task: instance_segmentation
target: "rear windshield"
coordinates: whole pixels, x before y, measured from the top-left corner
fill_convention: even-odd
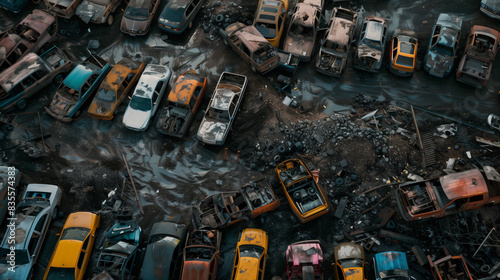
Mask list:
[[[400,55],[397,58],[396,62],[398,65],[402,65],[410,67],[413,67],[413,58],[408,57]]]
[[[71,280],[75,279],[75,269],[73,268],[61,268],[54,267],[50,268],[49,273],[46,279],[49,280]]]

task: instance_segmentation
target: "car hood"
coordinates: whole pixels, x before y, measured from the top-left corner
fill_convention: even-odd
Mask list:
[[[90,20],[94,20],[94,21],[102,15],[106,9],[106,8],[107,7],[89,3],[88,1],[84,1],[82,4],[77,7],[76,12],[75,14],[81,18],[84,22],[88,24]]]
[[[144,130],[146,129],[150,119],[151,119],[151,111],[143,111],[134,109],[130,107],[127,107],[123,117],[123,124],[128,128],[138,130]]]
[[[369,47],[369,46],[362,44],[363,45],[359,45],[357,53],[357,55],[359,59],[366,58],[370,58],[380,61],[382,57],[382,51],[377,50]]]
[[[0,264],[0,280],[15,279],[27,279],[31,268],[31,264],[29,263],[22,265],[17,265],[15,266],[10,270],[8,269],[12,267],[8,263],[6,264]],[[12,271],[13,268],[14,271]]]
[[[139,31],[144,31],[148,26],[148,20],[140,21],[129,19],[125,17],[124,16],[121,22],[121,28],[126,31],[131,31],[135,32]]]
[[[425,65],[429,70],[434,75],[442,77],[453,65],[454,58],[453,57],[441,55],[437,53],[433,52],[428,52]]]
[[[214,144],[218,142],[223,142],[228,128],[228,123],[224,123],[208,119],[204,119],[200,125],[198,132],[198,137],[204,142]]]

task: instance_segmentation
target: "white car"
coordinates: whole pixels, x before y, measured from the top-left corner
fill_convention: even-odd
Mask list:
[[[57,217],[57,208],[60,202],[62,193],[58,186],[46,184],[29,184],[20,201],[16,201],[17,206],[15,211],[7,211],[7,218],[16,218],[7,221],[7,231],[0,246],[0,279],[30,279],[33,274],[33,268],[39,255],[44,239],[49,227],[51,220]],[[9,262],[11,254],[15,254],[15,262]]]
[[[132,130],[143,131],[147,129],[151,120],[158,108],[167,85],[171,76],[171,70],[165,66],[148,64],[140,78],[133,94],[124,114],[123,121],[124,126]]]

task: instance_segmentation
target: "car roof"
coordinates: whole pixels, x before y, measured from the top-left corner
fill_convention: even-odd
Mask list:
[[[187,105],[188,104],[197,86],[204,83],[204,77],[199,76],[192,72],[186,72],[178,78],[171,91],[168,96],[168,101]]]
[[[44,11],[39,9],[35,9],[32,13],[22,20],[19,25],[25,25],[34,30],[38,33],[41,34],[56,20],[56,17]]]
[[[152,98],[154,90],[158,82],[159,81],[169,77],[171,75],[171,71],[168,67],[161,65],[148,64],[145,68],[142,74],[134,91],[133,95],[140,96],[147,98]]]
[[[406,254],[403,252],[390,251],[376,254],[375,257],[377,270],[380,272],[384,271],[400,269],[405,270],[409,270],[408,263],[407,264]]]
[[[86,81],[88,77],[94,73],[94,72],[99,70],[101,69],[97,66],[91,63],[87,62],[83,62],[75,67],[68,75],[65,79],[63,83],[70,88],[74,89],[75,90],[79,90],[82,84]]]
[[[167,236],[149,245],[148,244],[142,267],[140,279],[163,279],[168,276],[172,263],[172,259],[177,259],[177,256],[174,256],[175,249],[179,246],[182,246],[180,239],[171,236]],[[159,277],[160,269],[166,273],[160,277]],[[159,255],[162,258],[158,258]]]
[[[297,266],[303,263],[310,263],[316,266],[320,261],[320,257],[322,257],[322,252],[321,247],[318,241],[311,241],[307,242],[300,242],[289,245],[290,250],[291,248],[293,265]],[[310,254],[313,249],[314,253]]]
[[[235,280],[239,280],[239,279],[243,280],[250,279],[258,279],[259,273],[259,262],[260,258],[248,257],[241,257],[238,266],[238,270],[236,271],[233,279]]]
[[[458,32],[456,29],[445,26],[443,26],[440,34],[438,44],[450,47],[452,47],[458,34]]]
[[[282,1],[270,0],[263,0],[260,7],[261,9],[258,10],[258,22],[262,22],[275,23],[276,21],[277,16],[281,13],[280,7],[284,6]],[[266,11],[261,8],[263,7],[276,8],[276,12]],[[262,15],[266,15],[263,18]],[[272,19],[268,18],[272,16]]]
[[[221,110],[228,110],[232,100],[235,95],[234,91],[231,90],[226,88],[218,88],[214,94],[214,95],[213,99],[210,105],[213,108]]]
[[[90,212],[74,212],[76,213],[71,213],[66,220],[63,229],[74,227],[91,228],[94,223],[96,222],[98,215],[95,214]]]
[[[146,9],[148,8],[151,2],[151,0],[130,0],[129,4],[128,2],[128,7],[132,7]]]
[[[357,244],[350,242],[344,242],[334,247],[334,251],[335,259],[337,260],[350,259],[354,258],[359,259],[363,259],[364,257],[363,247]]]
[[[267,246],[267,242],[266,238],[267,234],[264,230],[260,229],[252,228],[247,228],[242,231],[240,240],[238,242],[239,245],[255,245],[260,246],[264,248]]]
[[[121,85],[123,81],[132,71],[133,70],[124,65],[120,64],[115,64],[110,71],[106,76],[101,85],[101,87],[107,88],[108,89],[117,91],[119,86]]]
[[[239,39],[246,45],[250,52],[254,52],[256,50],[269,45],[269,43],[261,33],[257,30],[255,26],[252,25],[241,28],[234,34],[238,35]]]
[[[457,30],[460,30],[462,25],[462,18],[459,17],[451,14],[441,13],[441,15],[440,13],[436,22],[436,25],[440,25],[449,27],[453,28]]]
[[[49,265],[52,267],[72,268],[76,267],[77,262],[79,258],[82,249],[83,243],[82,241],[65,239],[67,240],[60,240],[58,243],[52,259]]]
[[[375,41],[380,41],[382,40],[384,24],[378,21],[369,20],[365,23],[367,23],[366,32],[365,38]]]
[[[14,64],[0,73],[0,85],[7,91],[8,91],[29,75],[44,66],[46,69],[50,69],[45,63],[37,54],[33,53],[29,53]]]
[[[309,1],[305,1],[296,5],[296,11],[294,15],[295,17],[295,22],[301,25],[310,27],[314,26],[315,20],[315,13],[318,8],[316,6],[312,6],[306,2],[311,2]]]
[[[330,27],[329,32],[327,38],[328,41],[331,41],[336,43],[339,44],[347,45],[349,42],[349,36],[348,31],[354,23],[352,21],[339,17],[335,17]]]
[[[204,261],[189,260],[191,261],[185,261],[182,275],[182,279],[209,279],[210,267],[210,262]]]
[[[478,169],[474,169],[466,171],[447,175],[446,175],[439,178],[442,187],[446,195],[449,200],[453,200],[453,199],[476,194],[481,194],[488,193],[488,189],[484,177]]]

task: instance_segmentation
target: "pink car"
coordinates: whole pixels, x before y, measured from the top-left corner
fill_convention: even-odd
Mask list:
[[[323,275],[321,269],[323,259],[323,255],[319,240],[308,240],[294,243],[288,246],[286,253],[287,269],[287,279],[291,280],[308,279],[323,280]]]

